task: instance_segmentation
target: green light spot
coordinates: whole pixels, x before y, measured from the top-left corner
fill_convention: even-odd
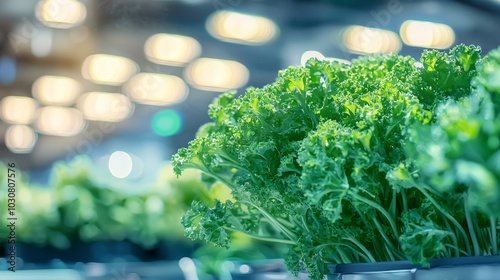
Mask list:
[[[164,110],[159,112],[158,112],[153,116],[152,123],[152,128],[155,133],[160,136],[171,136],[177,134],[182,128],[182,118],[178,112],[173,110]]]

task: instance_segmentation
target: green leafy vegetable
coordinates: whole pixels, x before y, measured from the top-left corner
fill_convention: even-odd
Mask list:
[[[46,186],[38,185],[28,182],[28,173],[16,169],[16,181],[17,203],[16,212],[18,233],[17,238],[20,243],[40,245],[66,249],[76,242],[120,241],[127,240],[149,249],[161,242],[182,242],[186,244],[193,244],[183,235],[184,230],[179,221],[194,200],[200,200],[210,204],[215,197],[227,198],[226,190],[220,186],[215,186],[209,191],[205,189],[205,184],[199,181],[200,172],[193,170],[186,171],[182,178],[176,178],[169,164],[164,167],[157,182],[144,187],[139,194],[134,194],[129,190],[113,184],[103,184],[98,181],[103,178],[96,177],[92,163],[85,157],[79,157],[68,163],[57,162],[51,171],[51,181]],[[4,171],[0,176],[0,181],[7,183],[7,165],[0,161],[0,171]],[[1,189],[0,206],[7,210],[7,189],[5,188],[5,196]],[[4,229],[0,228],[0,234],[4,234]]]
[[[291,271],[297,273],[301,266],[307,269],[312,279],[321,279],[327,271],[326,263],[340,263],[408,260],[427,266],[430,258],[486,253],[493,243],[478,244],[470,233],[490,228],[491,224],[484,216],[464,211],[464,199],[459,192],[442,193],[420,178],[420,172],[411,152],[415,138],[414,127],[428,127],[435,121],[434,112],[439,103],[464,99],[472,93],[471,81],[476,75],[476,64],[480,59],[480,48],[460,44],[449,52],[427,51],[423,53],[420,68],[415,59],[394,54],[362,57],[348,65],[312,59],[303,67],[291,67],[280,72],[275,83],[259,88],[248,88],[243,96],[235,98],[235,92],[223,93],[210,105],[209,112],[212,122],[202,127],[187,148],[182,148],[172,159],[175,172],[180,175],[184,169],[195,168],[230,188],[235,202],[217,202],[214,207],[195,202],[183,220],[188,236],[205,240],[219,246],[230,246],[229,232],[242,232],[258,239],[290,245],[286,263]],[[448,168],[441,162],[443,171]],[[489,75],[482,80],[490,81]]]
[[[466,218],[475,253],[498,254],[498,238],[497,227],[500,216],[500,105],[499,101],[500,87],[500,48],[489,53],[482,61],[477,64],[477,76],[473,79],[474,90],[469,96],[457,101],[449,101],[440,105],[436,113],[436,122],[430,126],[422,127],[414,127],[411,132],[414,143],[413,151],[408,151],[409,155],[416,158],[416,163],[426,181],[441,193],[453,192],[462,194]]]

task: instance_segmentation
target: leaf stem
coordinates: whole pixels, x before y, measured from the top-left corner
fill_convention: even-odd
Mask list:
[[[276,218],[276,220],[283,224],[287,227],[289,228],[293,228],[295,226],[292,222],[285,220],[287,219],[279,218],[280,217]]]
[[[464,199],[463,197],[464,203],[464,209],[466,217],[467,226],[468,226],[469,233],[471,237],[473,245],[474,253],[475,256],[478,256],[480,253],[479,245],[472,221],[471,213],[470,210],[470,206],[468,202],[468,197],[466,193],[464,193]]]
[[[246,236],[250,237],[254,239],[268,242],[285,244],[292,245],[296,245],[296,242],[290,240],[280,239],[281,238],[267,237],[254,235],[237,229],[225,226],[223,228],[230,231],[237,232]]]
[[[182,169],[186,169],[191,168],[196,169],[218,180],[223,183],[232,190],[236,190],[236,186],[229,180],[225,178],[217,173],[212,171],[206,167],[203,163],[199,164],[193,163],[189,163],[191,164],[184,164]]]
[[[350,192],[350,193],[354,198],[363,202],[371,206],[377,210],[384,216],[386,217],[393,231],[395,237],[398,238],[398,234],[396,225],[394,221],[386,210],[376,203],[365,198],[359,195],[354,192]]]
[[[311,233],[311,231],[308,225],[308,224],[305,219],[306,219],[307,210],[307,208],[305,212],[302,216],[301,214],[301,221],[304,227],[308,233]]]
[[[253,207],[259,211],[265,217],[269,220],[269,222],[291,240],[296,240],[296,236],[287,228],[278,221],[270,214],[266,211],[260,207],[249,201],[243,201],[243,203],[245,203]]]
[[[351,237],[344,237],[343,240],[347,240],[350,241],[362,250],[366,255],[370,261],[371,262],[376,262],[374,258],[371,253],[367,250],[368,249],[357,240]]]
[[[387,247],[388,245],[393,252],[394,253],[389,252],[392,257],[393,258],[394,258],[393,253],[396,254],[399,259],[405,259],[405,257],[400,254],[394,245],[389,239],[378,222],[374,216],[372,219],[374,224],[384,240],[386,244]]]
[[[366,255],[365,252],[361,251],[360,251],[351,245],[347,244],[348,243],[329,242],[330,243],[325,243],[317,246],[316,245],[315,250],[319,252],[320,251],[325,247],[332,246],[343,246],[348,248],[354,252],[358,255],[362,257],[365,261],[370,262],[374,258],[370,258],[370,255]]]
[[[402,190],[401,192],[403,204],[403,212],[408,212],[408,210],[407,199],[405,190]]]
[[[492,236],[491,238],[493,254],[496,255],[498,254],[497,234],[496,225],[496,218],[492,215],[490,215],[490,219],[491,235]]]
[[[465,251],[461,249],[456,246],[449,244],[445,244],[445,246],[453,249],[457,251],[458,251],[464,255],[465,255],[469,254]],[[459,256],[458,253],[457,256]]]
[[[391,253],[391,249],[387,246],[389,245],[385,244],[385,248],[389,257],[389,260],[392,261],[396,261],[395,257],[393,253],[392,251]]]
[[[438,211],[452,222],[456,227],[462,235],[466,244],[465,245],[465,246],[467,250],[469,256],[470,254],[470,245],[468,237],[465,231],[458,221],[440,206],[425,189],[417,184],[415,184],[416,188],[421,191],[424,195],[434,206]]]
[[[389,209],[390,209],[390,213],[391,213],[393,218],[396,217],[397,199],[397,194],[395,189],[392,189],[392,197]]]
[[[449,222],[443,214],[441,214],[443,217],[444,222],[446,226],[446,227],[451,234],[450,235],[454,245],[452,247],[450,244],[450,248],[454,248],[455,250],[455,257],[459,257],[460,255],[460,254],[457,237],[455,232],[453,230],[449,223]]]

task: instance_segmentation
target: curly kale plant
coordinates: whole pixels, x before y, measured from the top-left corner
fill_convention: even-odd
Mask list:
[[[291,67],[280,72],[275,82],[262,88],[250,88],[238,98],[233,92],[223,94],[210,105],[209,112],[212,122],[203,126],[187,148],[180,149],[172,159],[175,172],[179,174],[186,168],[198,169],[211,178],[225,184],[231,189],[234,200],[207,205],[197,201],[181,220],[188,236],[226,247],[230,246],[229,232],[237,231],[261,240],[288,244],[290,248],[286,259],[289,270],[296,273],[303,266],[313,279],[320,279],[328,272],[326,263],[341,263],[409,260],[426,266],[431,258],[472,254],[467,219],[459,192],[441,193],[432,186],[421,182],[413,158],[405,156],[405,148],[409,146],[411,126],[429,126],[434,120],[434,110],[439,103],[451,100],[459,100],[471,94],[471,81],[476,74],[476,62],[480,60],[480,48],[461,45],[446,53],[435,51],[424,51],[419,64],[415,59],[394,54],[362,57],[348,65],[312,59],[303,67]],[[489,227],[490,223],[479,214],[474,218],[478,227]]]

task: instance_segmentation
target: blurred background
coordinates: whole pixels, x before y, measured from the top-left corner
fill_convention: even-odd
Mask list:
[[[242,259],[279,257],[280,249],[254,245],[240,236],[237,243],[242,251],[230,253],[200,246],[185,239],[178,221],[193,199],[211,199],[229,196],[223,185],[208,190],[198,182],[199,174],[189,174],[180,180],[173,175],[168,165],[171,155],[193,138],[199,126],[208,121],[207,110],[211,101],[222,92],[236,89],[240,95],[247,86],[260,87],[274,81],[280,69],[305,63],[308,58],[315,57],[347,63],[358,56],[374,53],[398,53],[418,58],[424,49],[446,50],[460,43],[480,45],[485,53],[500,45],[500,0],[494,0],[267,0],[1,0],[0,6],[0,160],[6,164],[14,162],[17,174],[18,256],[26,269],[49,268],[62,272],[83,271],[88,279],[169,279],[164,272],[149,276],[138,271],[165,271],[171,263],[158,265],[154,261],[173,261],[172,267],[181,279],[198,279],[188,273],[193,258],[199,260],[208,259],[213,262],[205,267],[207,271],[217,270],[214,260],[235,257]],[[125,266],[108,267],[115,263],[134,263],[133,274],[117,272]],[[46,279],[81,279],[78,273],[73,276],[50,276]],[[26,278],[0,275],[0,279],[35,279],[36,273]],[[7,199],[5,183],[0,190],[0,201]],[[0,240],[5,245],[7,233],[4,228]],[[7,168],[4,164],[1,176],[6,181]],[[5,259],[0,264],[1,270],[8,267]],[[281,270],[279,261],[273,269]]]

